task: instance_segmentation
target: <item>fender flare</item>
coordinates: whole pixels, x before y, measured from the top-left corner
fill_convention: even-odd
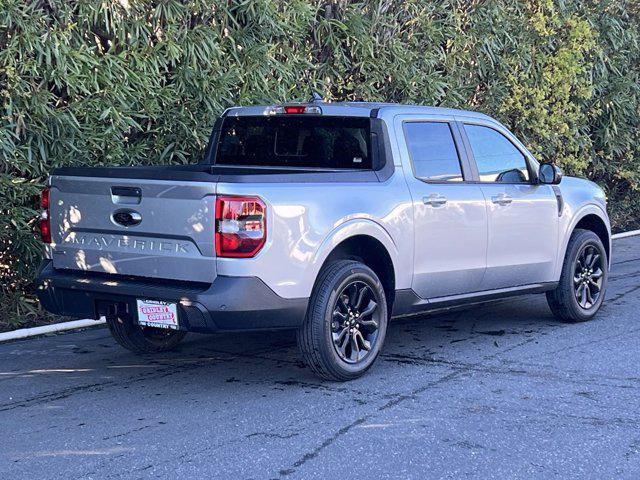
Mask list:
[[[560,247],[558,250],[558,257],[556,262],[555,277],[559,278],[562,270],[569,240],[577,225],[580,221],[588,215],[595,215],[599,217],[606,226],[609,241],[608,250],[611,252],[612,247],[611,242],[611,227],[606,212],[599,206],[595,204],[588,204],[581,207],[574,215],[565,231],[560,233]],[[612,254],[610,254],[608,261],[610,266]]]
[[[348,220],[340,224],[328,233],[314,254],[309,271],[309,275],[312,279],[310,285],[314,284],[322,266],[328,257],[339,244],[352,237],[361,235],[371,237],[380,242],[387,251],[392,261],[396,282],[401,274],[398,269],[400,253],[393,239],[386,229],[378,223],[370,219],[364,218],[357,218]]]

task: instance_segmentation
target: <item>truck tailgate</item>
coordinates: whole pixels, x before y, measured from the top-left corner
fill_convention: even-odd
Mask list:
[[[50,204],[52,239],[51,250],[54,268],[199,282],[212,282],[216,276],[214,231],[215,217],[215,182],[68,176],[53,175],[51,179]]]

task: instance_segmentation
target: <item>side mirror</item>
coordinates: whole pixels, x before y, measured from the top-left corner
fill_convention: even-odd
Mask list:
[[[563,175],[561,169],[556,165],[552,163],[545,163],[540,166],[538,176],[539,178],[539,182],[543,184],[550,184],[555,185],[560,183]]]

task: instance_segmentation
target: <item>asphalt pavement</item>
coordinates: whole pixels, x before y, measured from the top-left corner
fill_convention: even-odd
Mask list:
[[[560,323],[551,315],[543,295],[529,295],[453,312],[391,322],[382,355],[367,376],[349,383],[323,382],[312,376],[299,359],[291,332],[260,334],[190,335],[178,351],[157,356],[136,356],[116,346],[105,327],[0,345],[0,479],[105,478],[337,479],[542,478],[640,479],[640,236],[616,241],[607,299],[598,317],[589,323],[570,325]]]

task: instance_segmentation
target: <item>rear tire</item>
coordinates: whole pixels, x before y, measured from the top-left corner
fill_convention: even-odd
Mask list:
[[[552,312],[559,320],[572,323],[587,321],[593,318],[603,303],[608,277],[608,261],[605,248],[600,239],[594,232],[588,230],[576,229],[571,236],[567,248],[560,280],[556,289],[546,293],[548,304]]]
[[[114,339],[123,347],[135,353],[158,353],[174,349],[185,337],[186,332],[177,330],[173,330],[145,327],[135,324],[129,318],[117,317],[109,317],[107,320],[108,327]]]
[[[351,380],[361,376],[372,366],[380,351],[385,339],[388,320],[388,313],[384,288],[375,272],[361,262],[348,260],[340,260],[323,267],[314,288],[304,322],[297,332],[297,342],[305,362],[314,373],[323,379],[341,381]]]

